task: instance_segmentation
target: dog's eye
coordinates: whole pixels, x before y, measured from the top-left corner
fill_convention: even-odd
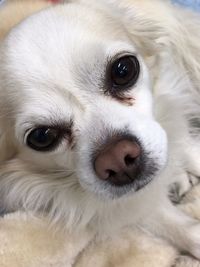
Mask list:
[[[123,90],[128,88],[134,85],[138,79],[140,71],[140,65],[138,59],[134,56],[129,56],[127,55],[120,58],[119,58],[112,63],[110,70],[110,74],[109,74],[111,82],[111,85],[113,89],[121,89]]]
[[[26,141],[27,145],[31,148],[38,151],[48,151],[54,148],[58,143],[61,137],[61,133],[60,133],[59,129],[53,128],[44,127],[40,127],[33,130],[28,134]]]

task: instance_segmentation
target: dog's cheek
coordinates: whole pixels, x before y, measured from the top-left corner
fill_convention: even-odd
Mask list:
[[[27,177],[27,173],[24,166],[21,161],[17,160],[19,159],[13,159],[5,161],[0,166],[0,186],[1,204],[1,208],[3,207],[4,210],[11,211],[19,207],[19,201],[20,203],[19,196],[19,192],[17,193],[18,190],[20,186],[19,186],[21,182],[21,177]],[[21,191],[20,196],[24,195],[23,194],[23,191]]]

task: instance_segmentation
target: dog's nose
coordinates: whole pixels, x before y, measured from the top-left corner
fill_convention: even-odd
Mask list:
[[[121,140],[116,143],[112,144],[105,149],[99,153],[94,163],[94,167],[97,175],[101,180],[106,180],[112,184],[117,186],[121,186],[132,183],[136,177],[141,167],[140,164],[141,147],[137,142],[128,140]]]

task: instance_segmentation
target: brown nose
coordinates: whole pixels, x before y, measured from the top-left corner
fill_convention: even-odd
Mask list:
[[[95,161],[94,165],[97,176],[102,180],[106,180],[112,184],[117,186],[121,186],[132,183],[137,175],[140,168],[139,160],[141,153],[141,148],[138,143],[133,141],[127,140],[121,140],[116,143],[111,145],[107,148],[100,152]]]

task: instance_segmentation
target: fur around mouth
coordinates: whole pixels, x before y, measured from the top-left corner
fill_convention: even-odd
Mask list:
[[[130,182],[125,185],[121,185],[119,180],[119,184],[114,183],[106,181],[101,181],[101,186],[102,184],[103,191],[108,192],[108,196],[113,199],[120,198],[129,194],[131,194],[140,190],[141,190],[154,180],[154,178],[156,178],[158,174],[161,169],[156,162],[156,161],[151,158],[146,158],[144,162],[143,169],[138,174],[137,178],[134,178],[134,179],[130,177]],[[104,193],[103,193],[102,197],[105,197]],[[124,177],[120,177],[121,180]]]

